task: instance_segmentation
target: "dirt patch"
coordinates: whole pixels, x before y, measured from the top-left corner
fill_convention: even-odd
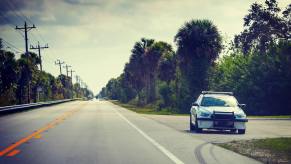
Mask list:
[[[273,138],[271,139],[260,139],[248,140],[234,141],[226,143],[220,143],[216,145],[218,145],[225,148],[233,151],[238,153],[258,160],[263,162],[264,163],[291,163],[291,148],[290,141],[291,143],[291,138]]]

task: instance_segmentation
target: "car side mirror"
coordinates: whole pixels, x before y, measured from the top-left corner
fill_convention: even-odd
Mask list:
[[[199,106],[198,103],[194,102],[193,104],[192,102],[192,106]]]
[[[246,107],[246,104],[238,104],[239,107],[242,108]]]

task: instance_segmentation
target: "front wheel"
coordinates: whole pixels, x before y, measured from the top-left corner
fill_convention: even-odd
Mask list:
[[[195,129],[195,127],[192,123],[192,115],[190,113],[190,126],[189,124],[190,128],[190,131],[194,131]]]
[[[245,134],[245,131],[247,130],[243,129],[238,129],[238,134]]]

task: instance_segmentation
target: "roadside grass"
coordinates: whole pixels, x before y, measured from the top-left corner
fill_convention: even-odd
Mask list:
[[[139,107],[135,105],[131,104],[127,104],[119,102],[120,101],[112,100],[108,100],[113,103],[114,103],[114,104],[128,109],[137,113],[144,114],[161,115],[170,115],[183,116],[187,116],[190,114],[179,114],[171,112],[166,109],[162,109],[158,111],[152,106]]]
[[[122,103],[116,100],[107,100],[115,104],[128,109],[137,113],[144,114],[162,115],[167,115],[184,116],[189,116],[189,114],[183,114],[175,113],[171,112],[166,109],[163,109],[159,111],[156,110],[155,107],[151,106],[139,107],[135,105],[131,104],[128,104]],[[280,115],[276,116],[248,116],[248,118],[276,118],[291,119],[291,115]]]
[[[185,114],[175,113],[172,112],[167,110],[168,109],[163,109],[159,111],[156,110],[155,107],[154,107],[150,105],[143,107],[139,107],[135,105],[126,103],[121,103],[120,101],[114,100],[107,100],[115,104],[128,109],[137,113],[144,114],[161,115],[167,115],[184,116],[189,116],[189,114]],[[291,115],[278,115],[276,116],[246,116],[249,118],[272,118],[277,119],[275,118],[281,119],[279,118],[286,119],[291,119]]]
[[[291,115],[276,115],[274,116],[248,116],[248,118],[280,118],[287,119],[291,119]]]
[[[221,143],[217,144],[217,145],[235,152],[261,161],[264,163],[291,163],[291,138],[268,138],[266,139],[258,139],[248,140],[234,141],[226,143]]]

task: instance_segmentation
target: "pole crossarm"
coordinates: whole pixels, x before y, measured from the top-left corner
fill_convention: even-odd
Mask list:
[[[23,27],[20,27],[16,26],[15,28],[16,30],[20,30],[24,32],[25,34],[25,49],[26,51],[25,52],[28,57],[28,31],[32,30],[33,29],[37,27],[35,25],[31,26],[28,26],[26,22],[25,22]]]
[[[59,60],[55,61],[55,65],[58,65],[60,70],[60,75],[62,75],[62,65],[66,62],[62,62],[58,59]]]
[[[38,53],[40,61],[40,70],[42,71],[43,70],[42,67],[42,62],[41,49],[44,49],[49,48],[47,43],[45,46],[40,46],[39,41],[37,46],[30,45],[30,49],[37,49],[38,51]]]
[[[69,76],[69,69],[71,66],[66,64],[63,68],[66,68],[66,72],[68,78]]]

